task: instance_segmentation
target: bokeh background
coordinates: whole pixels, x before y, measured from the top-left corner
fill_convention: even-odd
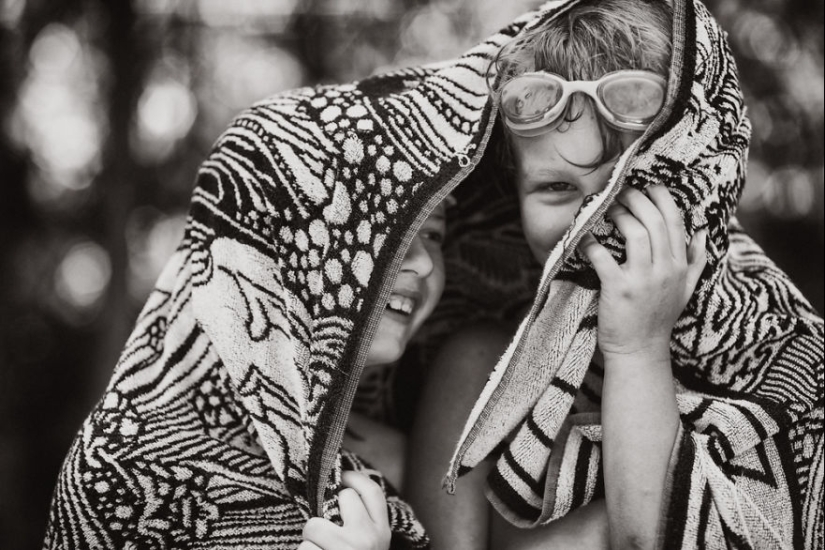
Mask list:
[[[220,132],[243,107],[272,93],[299,86],[348,81],[394,68],[451,58],[537,3],[531,0],[0,0],[0,377],[0,549],[37,548],[42,540],[49,500],[58,469],[75,431],[103,388],[140,307],[180,238],[196,168]],[[819,0],[712,0],[709,6],[728,31],[738,62],[754,128],[747,187],[740,207],[740,219],[774,260],[789,273],[820,313],[823,309],[823,2]]]

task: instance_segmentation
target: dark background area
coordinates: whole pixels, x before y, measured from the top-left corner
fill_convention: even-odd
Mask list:
[[[0,549],[38,548],[42,541],[50,496],[60,464],[79,425],[101,392],[143,301],[180,237],[196,169],[217,136],[240,109],[274,92],[321,82],[344,82],[394,68],[453,57],[537,3],[521,0],[175,0],[0,0],[0,373]],[[821,314],[823,305],[823,3],[818,0],[713,0],[709,6],[729,33],[738,62],[754,128],[747,185],[740,209],[740,220],[774,260],[787,271]]]

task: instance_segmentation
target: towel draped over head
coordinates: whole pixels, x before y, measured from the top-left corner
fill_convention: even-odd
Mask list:
[[[590,230],[620,258],[624,248],[616,230],[602,215],[621,187],[667,184],[682,212],[688,233],[709,228],[708,268],[673,333],[672,352],[682,423],[671,466],[662,523],[669,547],[717,547],[726,540],[752,547],[812,547],[822,543],[823,417],[822,323],[799,292],[735,223],[734,213],[744,180],[749,130],[735,69],[723,35],[701,3],[679,0],[674,5],[674,52],[667,107],[644,137],[622,156],[606,190],[586,201],[570,230],[552,253],[537,288],[512,193],[501,192],[484,152],[496,124],[496,108],[487,93],[486,70],[497,50],[525,28],[557,14],[570,2],[551,2],[526,15],[454,61],[382,75],[348,85],[308,88],[276,95],[241,113],[218,141],[200,169],[183,240],[146,303],[104,395],[81,428],[63,466],[52,503],[45,548],[295,548],[304,525],[314,514],[340,521],[336,498],[342,469],[364,469],[386,488],[392,529],[399,547],[427,548],[427,537],[408,505],[364,461],[339,447],[367,350],[407,247],[429,213],[451,192],[457,196],[445,251],[448,286],[428,330],[433,341],[473,318],[504,318],[524,303],[533,305],[472,413],[446,481],[492,455],[498,460],[487,492],[494,505],[513,523],[527,526],[551,521],[600,494],[600,426],[591,358],[596,344],[598,278],[574,248],[583,231]]]

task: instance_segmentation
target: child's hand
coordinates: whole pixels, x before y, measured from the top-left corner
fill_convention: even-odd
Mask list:
[[[297,550],[388,550],[391,538],[386,499],[381,487],[364,474],[349,471],[342,474],[342,483],[347,487],[339,492],[339,503],[343,524],[343,528],[323,518],[313,518],[308,521],[303,530],[303,541]]]
[[[707,234],[704,230],[697,232],[687,247],[684,228],[679,211],[665,186],[650,186],[646,194],[630,187],[623,191],[608,212],[626,240],[627,261],[620,266],[605,248],[599,244],[591,234],[585,235],[580,244],[581,249],[594,266],[602,284],[599,307],[598,338],[600,350],[605,356],[634,355],[669,361],[669,343],[672,329],[691,296],[706,263],[705,248]]]

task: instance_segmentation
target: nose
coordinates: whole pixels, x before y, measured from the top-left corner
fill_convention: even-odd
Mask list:
[[[423,278],[427,277],[433,270],[434,266],[432,257],[430,253],[427,249],[421,237],[417,235],[413,240],[406,254],[401,267],[401,271],[414,272],[418,277]]]

